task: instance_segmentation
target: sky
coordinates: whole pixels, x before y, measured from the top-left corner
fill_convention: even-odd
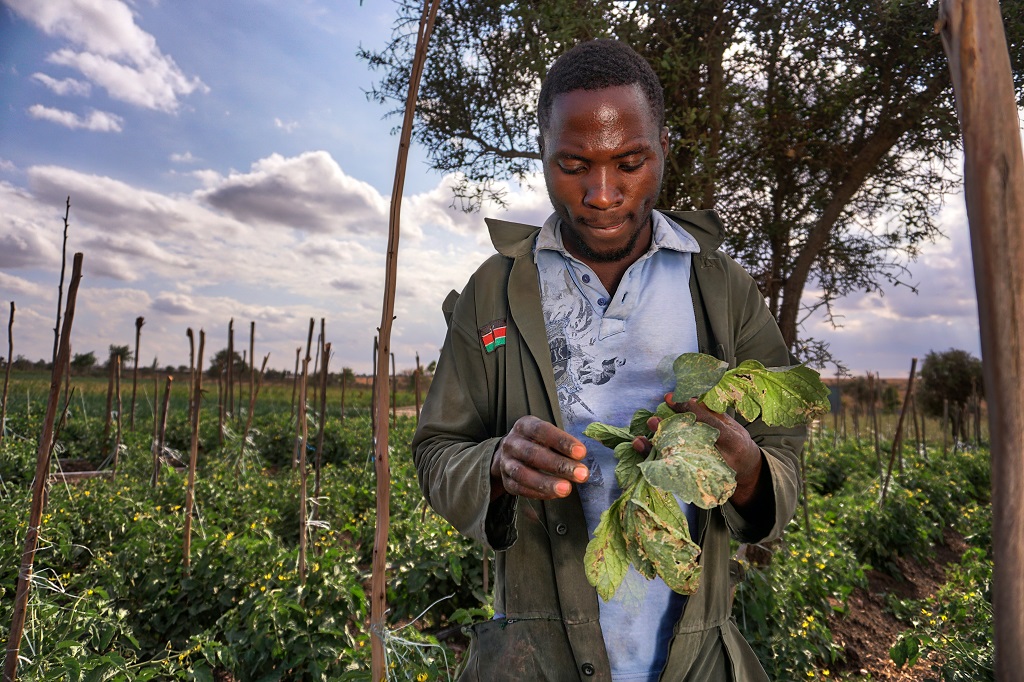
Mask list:
[[[52,348],[66,198],[71,200],[67,252],[84,252],[84,271],[73,328],[72,350],[105,359],[109,344],[134,345],[135,318],[143,316],[140,364],[188,365],[187,328],[205,329],[207,356],[227,346],[228,322],[233,318],[236,348],[248,348],[250,322],[254,320],[256,357],[270,353],[269,367],[292,370],[298,347],[304,347],[310,318],[325,318],[332,368],[371,372],[374,335],[381,321],[389,206],[398,148],[397,117],[385,118],[386,108],[366,99],[376,77],[357,56],[357,48],[382,49],[390,38],[396,7],[387,0],[54,0],[0,0],[0,324],[7,329],[11,301],[15,301],[14,356],[49,358]],[[950,197],[939,218],[947,238],[925,246],[906,278],[918,291],[900,287],[840,299],[837,328],[819,316],[805,321],[805,334],[830,342],[832,352],[852,371],[903,377],[913,357],[957,347],[981,356],[966,214],[961,195]],[[429,169],[425,151],[413,145],[404,192],[392,347],[399,371],[436,359],[445,334],[440,304],[451,289],[460,290],[477,265],[492,253],[483,216],[540,224],[551,210],[541,180],[508,188],[506,209],[489,206],[470,214],[452,208],[451,179]]]

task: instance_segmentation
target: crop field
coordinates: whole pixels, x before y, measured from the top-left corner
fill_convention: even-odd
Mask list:
[[[306,571],[300,571],[300,472],[293,464],[296,428],[290,381],[266,384],[255,405],[251,432],[243,439],[247,405],[220,420],[216,385],[205,385],[188,570],[184,560],[186,473],[172,461],[188,459],[187,376],[174,378],[165,444],[168,461],[153,486],[154,387],[152,375],[140,381],[133,432],[127,425],[128,402],[122,404],[122,433],[116,474],[67,482],[55,476],[46,501],[18,673],[24,680],[369,680],[371,636],[384,638],[390,680],[453,680],[468,642],[460,626],[492,615],[485,555],[424,505],[407,446],[415,427],[414,392],[403,383],[391,432],[391,528],[388,552],[388,628],[378,634],[369,632],[369,583],[375,520],[375,487],[368,390],[349,387],[343,416],[337,381],[327,397],[320,495],[312,492],[319,402],[309,399],[309,478]],[[822,419],[805,454],[806,498],[780,544],[744,548],[739,557],[733,616],[774,680],[992,680],[991,537],[989,454],[984,443],[943,443],[938,422],[927,424],[928,443],[906,436],[887,488],[882,490],[892,444],[893,414],[880,420],[879,451],[866,423]],[[0,626],[11,622],[48,381],[44,374],[15,373],[12,378],[4,439],[0,448]],[[116,427],[104,440],[106,377],[75,378],[52,469],[112,470]],[[914,578],[924,572],[934,577],[926,590]]]

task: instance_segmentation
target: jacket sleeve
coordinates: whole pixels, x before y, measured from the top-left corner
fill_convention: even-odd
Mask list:
[[[775,512],[755,521],[746,520],[729,502],[723,508],[727,523],[734,537],[743,542],[754,543],[778,538],[794,515],[799,494],[799,455],[806,433],[805,427],[785,428],[768,426],[760,419],[747,423],[738,417],[762,451],[771,477],[773,500],[765,506]],[[739,314],[732,327],[736,332],[733,353],[736,364],[748,359],[757,359],[767,367],[794,364],[780,331],[753,279],[734,261],[727,259],[730,267],[742,270],[737,275],[743,286],[733,293],[738,304],[733,314]]]
[[[505,495],[491,503],[490,463],[500,440],[489,400],[490,386],[494,379],[493,357],[487,358],[476,332],[472,280],[451,311],[446,311],[446,317],[451,314],[448,332],[421,413],[419,423],[411,446],[420,486],[428,504],[463,534],[497,550],[507,549],[515,540],[514,514],[517,498]]]

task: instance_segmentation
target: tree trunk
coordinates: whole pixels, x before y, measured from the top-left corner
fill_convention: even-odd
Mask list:
[[[966,205],[969,220],[979,312],[985,391],[988,408],[992,463],[993,550],[994,554],[993,592],[995,663],[996,680],[1016,679],[1024,668],[1024,533],[1024,383],[1020,382],[1024,367],[1024,233],[1024,165],[1017,108],[999,3],[994,0],[941,0],[939,9],[943,43],[948,54],[964,141]]]

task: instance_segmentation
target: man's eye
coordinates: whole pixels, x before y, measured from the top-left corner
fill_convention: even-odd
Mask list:
[[[585,170],[585,166],[581,165],[574,165],[568,166],[559,164],[562,171],[567,174],[577,174],[582,172]]]
[[[620,164],[620,169],[625,172],[634,172],[640,169],[644,166],[645,161],[640,161],[635,163],[628,163]]]

